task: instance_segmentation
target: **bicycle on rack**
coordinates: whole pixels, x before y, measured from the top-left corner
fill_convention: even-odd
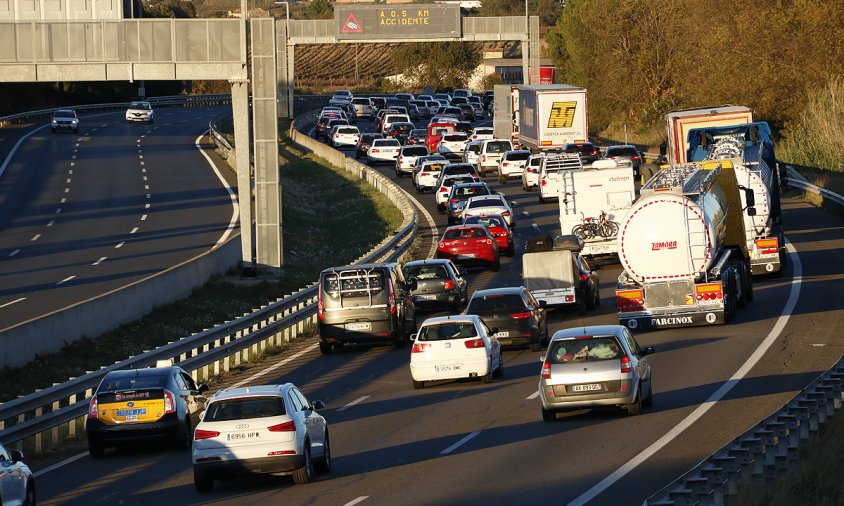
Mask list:
[[[572,228],[572,233],[578,236],[585,241],[585,240],[597,237],[606,238],[611,238],[617,235],[619,228],[619,224],[609,219],[605,211],[602,210],[598,218],[590,217],[585,217],[582,212],[582,223]]]

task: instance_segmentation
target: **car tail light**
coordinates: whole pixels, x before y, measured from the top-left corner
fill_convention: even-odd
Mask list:
[[[638,156],[632,156],[631,159],[633,161],[640,161],[641,158]]]
[[[220,432],[216,431],[212,431],[200,429],[196,429],[194,433],[194,440],[200,440],[212,438],[219,436]]]
[[[441,242],[438,244],[438,248],[440,249],[444,249],[447,246],[445,242]]]
[[[280,451],[274,451],[268,452],[267,456],[275,456],[292,455],[296,455],[296,451],[294,450],[282,450]]]
[[[173,393],[166,389],[165,388],[164,393],[165,414],[174,413],[176,412],[175,397]]]
[[[453,280],[445,280],[443,283],[443,289],[446,290],[452,290],[456,288],[456,286]]]
[[[502,165],[502,167],[508,167],[510,164],[507,162],[503,162]]]
[[[543,178],[541,181],[541,185],[543,186],[547,186],[547,179]]]
[[[98,414],[98,401],[96,395],[92,397],[92,398],[89,404],[89,412],[88,414],[90,419],[98,419],[99,415]]]
[[[414,343],[411,352],[414,353],[421,353],[426,351],[430,349],[431,345],[428,343]]]
[[[295,431],[295,423],[292,421],[288,421],[280,424],[274,425],[266,428],[269,432],[291,432]]]
[[[481,338],[476,338],[478,339],[473,339],[465,341],[464,342],[465,347],[468,349],[474,349],[483,348],[484,346],[484,340]]]
[[[373,148],[370,150],[374,153],[378,153],[380,152],[379,149],[375,148]]]
[[[531,312],[529,311],[525,311],[527,312],[522,312],[513,314],[510,316],[514,319],[527,319],[531,317]]]
[[[451,198],[450,201],[453,204],[458,202],[458,200],[455,196],[455,198]]]
[[[443,185],[440,189],[440,192],[446,192],[449,190],[445,187]]]
[[[389,301],[388,301],[390,308],[390,313],[395,315],[397,311],[395,295],[393,289],[392,284],[389,284]]]
[[[324,310],[323,295],[322,286],[318,291],[318,319],[320,320],[324,320]]]
[[[589,280],[589,276],[586,274],[582,274],[581,272],[580,276],[580,280],[583,282],[585,282]]]
[[[491,245],[493,244],[493,240],[486,238],[488,239],[483,240],[484,244]]]
[[[620,372],[623,373],[629,373],[632,371],[629,357],[625,355],[625,356],[621,357],[620,361],[621,363],[621,368]]]
[[[565,301],[568,302],[573,302],[575,299],[575,297],[571,295],[566,295],[565,297]]]
[[[482,155],[482,162],[486,162],[487,158],[486,155]]]
[[[502,211],[502,216],[507,217],[505,216],[510,216],[510,212],[508,211],[504,211],[503,213]]]
[[[551,369],[550,364],[547,360],[543,363],[542,370],[542,377],[545,379],[551,379]]]

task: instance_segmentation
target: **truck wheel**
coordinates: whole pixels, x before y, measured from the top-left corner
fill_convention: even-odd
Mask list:
[[[752,273],[751,268],[747,263],[743,264],[744,268],[745,280],[745,287],[746,301],[751,302],[754,296],[753,291],[753,284]]]

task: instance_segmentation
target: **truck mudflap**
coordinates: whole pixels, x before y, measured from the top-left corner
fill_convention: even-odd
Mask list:
[[[703,311],[676,313],[658,313],[654,314],[648,313],[644,314],[639,312],[633,314],[629,313],[618,313],[620,324],[634,331],[653,330],[682,327],[699,326],[718,325],[726,323],[725,315],[723,307],[714,307],[709,310]]]
[[[772,274],[780,271],[782,267],[779,256],[768,258],[751,259],[750,266],[751,264],[751,274],[754,276]]]
[[[782,243],[777,236],[774,237],[760,238],[755,239],[750,249],[751,259],[750,257],[751,275],[763,275],[777,273],[782,269],[781,260],[782,251],[781,248]]]

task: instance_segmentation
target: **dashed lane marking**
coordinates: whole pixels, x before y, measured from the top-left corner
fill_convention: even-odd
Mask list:
[[[24,296],[23,298],[19,298],[13,301],[8,302],[4,304],[0,305],[0,308],[4,308],[10,306],[14,304],[22,301],[27,299]]]
[[[122,248],[122,247],[125,243],[125,241],[123,241],[119,243],[115,246],[115,250],[116,249]]]
[[[458,441],[441,452],[440,451],[440,455],[446,455],[452,452],[481,433],[481,431],[475,431],[465,436]]]
[[[369,395],[364,395],[354,400],[342,407],[338,409],[337,408],[337,412],[341,412],[346,410],[352,407],[369,398],[371,396]]]
[[[77,276],[70,276],[56,283],[56,285],[61,285],[75,278]]]
[[[539,395],[539,391],[537,390],[527,397],[524,399],[529,400],[536,399]]]
[[[95,266],[100,264],[108,258],[106,257],[102,257],[98,259],[98,260],[91,264]]]

